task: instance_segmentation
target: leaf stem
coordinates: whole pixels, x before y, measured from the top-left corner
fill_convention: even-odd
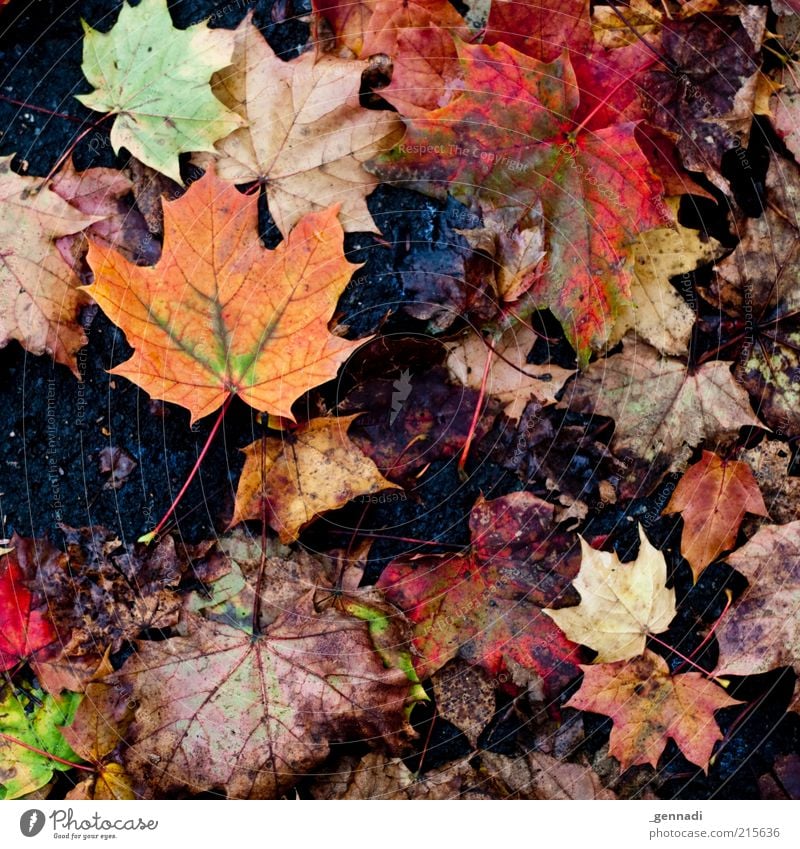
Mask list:
[[[709,672],[673,647],[652,634],[648,633],[647,637],[673,653],[685,663],[691,666],[705,676],[712,677]]]
[[[177,507],[197,473],[204,458],[208,451],[215,436],[221,425],[227,410],[234,396],[229,394],[222,406],[216,421],[210,432],[202,449],[190,473],[179,492],[155,528],[151,531],[138,538],[139,542],[149,544],[155,540]]]
[[[0,731],[0,738],[4,739],[11,743],[33,752],[64,765],[91,773],[95,772],[94,767],[70,761],[38,748],[6,733]]]
[[[478,397],[470,426],[461,454],[458,465],[459,474],[463,474],[470,448],[472,443],[479,419],[486,393],[486,386],[491,366],[495,352],[494,346],[487,346],[487,355]]]

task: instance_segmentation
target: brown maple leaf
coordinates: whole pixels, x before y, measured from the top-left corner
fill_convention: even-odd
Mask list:
[[[305,391],[334,377],[339,366],[362,341],[347,341],[328,332],[327,323],[350,276],[357,267],[346,260],[343,253],[343,232],[337,218],[337,206],[305,217],[275,251],[264,250],[257,233],[257,197],[242,194],[210,170],[179,199],[164,204],[164,249],[156,267],[136,267],[117,252],[92,243],[87,257],[96,282],[85,290],[124,332],[135,350],[132,358],[111,370],[142,387],[154,398],[179,404],[190,410],[192,422],[216,410],[233,393],[259,410],[292,419],[291,404]]]
[[[714,711],[742,703],[728,696],[721,687],[695,672],[670,676],[668,664],[660,657],[647,649],[643,655],[632,660],[581,667],[584,677],[580,689],[565,705],[611,717],[613,721],[609,753],[618,760],[623,771],[638,764],[650,764],[655,768],[669,738],[675,741],[687,759],[707,771],[714,746],[723,736],[714,719]]]
[[[88,341],[78,321],[79,308],[88,301],[78,288],[80,281],[59,252],[56,239],[79,232],[100,220],[98,216],[86,214],[60,197],[44,179],[16,174],[11,168],[12,155],[0,157],[0,348],[15,339],[31,354],[48,353],[58,362],[68,366],[79,378],[75,354]]]
[[[322,513],[341,507],[354,498],[398,486],[382,476],[374,462],[349,439],[347,430],[357,415],[339,418],[331,417],[312,419],[293,432],[288,432],[281,438],[266,437],[244,448],[246,458],[237,489],[234,513],[229,528],[244,520],[265,518],[279,534],[282,542],[286,543],[297,538],[301,530]]]
[[[616,424],[612,446],[618,456],[637,458],[662,470],[668,466],[676,467],[686,455],[685,446],[696,446],[703,440],[735,434],[741,426],[763,426],[753,413],[746,392],[734,381],[729,362],[713,361],[692,370],[680,360],[662,357],[650,346],[629,337],[625,340],[623,352],[593,363],[565,392],[563,403],[575,412],[591,412],[613,418]]]
[[[757,483],[748,465],[737,460],[724,460],[713,452],[703,451],[701,459],[684,473],[663,513],[682,513],[683,529],[681,540],[681,554],[690,563],[695,583],[705,568],[723,552],[732,548],[745,513],[762,516],[769,516]]]
[[[125,763],[133,778],[144,782],[151,794],[185,787],[194,791],[223,790],[232,798],[271,798],[296,783],[298,776],[322,762],[329,752],[329,741],[382,737],[388,745],[397,744],[410,733],[405,716],[410,683],[402,670],[385,667],[370,638],[368,624],[331,608],[320,613],[315,610],[311,593],[304,595],[260,636],[188,613],[184,623],[184,635],[160,642],[143,642],[114,679],[129,686],[139,706],[128,736]]]
[[[783,666],[792,666],[800,676],[800,519],[785,525],[765,525],[743,546],[727,557],[726,561],[748,579],[749,586],[726,615],[715,632],[720,654],[716,675],[756,675]],[[800,683],[795,690],[792,709],[800,714]]]
[[[393,113],[361,108],[359,104],[360,79],[366,63],[308,52],[287,63],[276,56],[253,22],[250,13],[236,31],[233,65],[212,77],[213,92],[224,104],[247,120],[247,125],[217,143],[219,176],[239,184],[258,180],[265,184],[270,213],[284,237],[306,213],[322,210],[339,202],[345,231],[377,231],[364,201],[378,181],[360,165],[390,144],[400,125]]]

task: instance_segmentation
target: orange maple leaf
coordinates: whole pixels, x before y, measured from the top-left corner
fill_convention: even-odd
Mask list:
[[[669,738],[675,740],[686,758],[706,771],[715,745],[723,736],[714,718],[715,711],[742,703],[730,697],[720,686],[696,672],[671,676],[666,661],[647,649],[643,655],[632,660],[581,667],[584,677],[580,688],[565,706],[610,716],[613,720],[609,753],[619,760],[622,772],[632,766],[649,763],[655,768]]]
[[[193,422],[213,412],[233,393],[260,411],[294,420],[290,408],[301,394],[333,377],[352,351],[368,340],[349,341],[331,334],[326,326],[353,271],[361,266],[349,262],[343,254],[343,231],[337,217],[338,205],[305,216],[274,251],[263,248],[257,232],[257,197],[244,195],[210,170],[179,199],[164,203],[164,246],[161,259],[155,267],[135,266],[116,251],[92,242],[87,258],[95,276],[95,283],[85,288],[113,322],[123,330],[135,351],[131,358],[110,371],[128,378],[155,398],[186,406]]]
[[[668,504],[663,510],[663,514],[682,513],[683,529],[681,540],[681,554],[690,563],[695,584],[707,566],[723,552],[734,547],[738,531],[746,513],[768,517],[768,512],[755,477],[747,464],[736,460],[725,460],[712,452],[703,450],[701,459],[684,473]]]

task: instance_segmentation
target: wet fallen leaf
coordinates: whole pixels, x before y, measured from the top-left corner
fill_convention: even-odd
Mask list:
[[[573,584],[580,594],[581,600],[578,606],[544,611],[572,641],[589,646],[597,652],[597,662],[604,663],[626,660],[642,653],[649,634],[658,634],[668,629],[676,614],[675,591],[666,587],[666,563],[663,554],[651,545],[640,524],[639,528],[640,546],[638,556],[633,562],[623,564],[615,553],[595,550],[581,538],[582,556],[580,572]]]
[[[663,23],[660,51],[671,66],[658,63],[641,80],[645,108],[653,125],[678,136],[678,149],[686,169],[701,172],[724,191],[729,188],[721,173],[721,162],[724,151],[747,146],[759,73],[758,57],[766,19],[766,10],[759,9],[753,25],[738,17],[727,15],[700,15],[686,21],[668,20]]]
[[[495,715],[495,696],[493,683],[488,679],[483,671],[455,657],[443,667],[432,675],[432,684],[437,710],[437,714],[460,730],[475,749],[479,737]]]
[[[740,457],[751,468],[761,490],[769,515],[776,524],[785,524],[794,520],[800,513],[800,477],[789,474],[792,454],[791,449],[787,444],[777,440],[765,439],[760,442],[758,446],[741,452]]]
[[[750,394],[754,406],[767,424],[780,435],[800,434],[800,393],[796,377],[800,370],[800,294],[796,282],[800,269],[800,166],[775,156],[771,160],[766,178],[767,202],[763,215],[746,220],[742,239],[734,252],[718,264],[716,277],[704,295],[717,307],[733,318],[731,338],[727,346],[732,354],[737,352],[735,375]]]
[[[351,427],[350,438],[368,457],[372,458],[384,476],[404,486],[414,484],[416,474],[431,462],[455,457],[464,447],[479,396],[477,391],[449,384],[444,369],[434,367],[419,375],[407,375],[397,380],[379,379],[368,381],[351,392],[340,406],[342,412],[365,411]],[[490,398],[482,410],[475,428],[475,441],[486,435],[499,411],[499,404]]]
[[[311,798],[322,800],[342,799],[421,800],[437,800],[471,798],[468,789],[476,783],[475,773],[466,761],[459,761],[421,775],[414,775],[400,758],[388,758],[378,753],[370,753],[359,759],[351,756],[337,763],[337,772],[316,777],[310,787]]]
[[[365,33],[368,32],[369,21],[377,4],[377,0],[311,0],[312,10],[328,24],[334,35],[335,44],[346,49],[352,55],[357,56],[361,55]],[[317,30],[317,41],[322,34]]]
[[[148,264],[157,262],[160,252],[160,244],[151,235],[142,214],[123,199],[132,191],[133,185],[122,172],[109,168],[91,168],[78,173],[71,158],[52,178],[53,191],[81,212],[101,218],[81,233],[61,237],[57,243],[64,260],[75,267],[76,273],[81,275],[88,247],[87,236],[108,247],[115,247],[130,261]],[[83,276],[83,282],[91,282]]]
[[[506,657],[541,676],[550,697],[575,675],[576,649],[544,614],[541,605],[558,602],[578,567],[572,552],[573,536],[556,533],[551,527],[553,506],[527,492],[516,492],[491,501],[478,500],[470,516],[472,546],[465,554],[422,556],[392,561],[384,570],[377,584],[389,600],[404,610],[414,625],[415,667],[423,679],[457,656],[485,669],[490,675],[497,676],[504,670]]]
[[[42,787],[50,781],[54,773],[71,769],[70,763],[65,764],[48,755],[73,763],[81,761],[60,733],[59,726],[70,723],[82,698],[79,694],[70,693],[57,698],[35,689],[30,693],[17,693],[10,687],[4,687],[0,701],[0,799],[17,799]],[[27,745],[18,745],[14,739]]]
[[[600,799],[609,800],[617,798],[612,791],[604,787],[599,777],[591,768],[579,764],[566,762],[537,751],[530,751],[524,755],[512,758],[505,755],[489,752],[481,753],[482,770],[489,774],[491,783],[496,785],[495,793],[497,798],[559,800],[577,799],[581,800]]]
[[[296,539],[301,530],[321,514],[341,507],[351,500],[389,488],[398,489],[397,485],[383,477],[378,468],[348,437],[347,430],[357,415],[339,418],[331,417],[312,419],[293,432],[286,432],[281,438],[267,437],[243,448],[246,458],[237,489],[234,512],[230,527],[248,519],[265,519],[278,532],[283,543]]]
[[[99,455],[99,465],[101,474],[110,475],[104,487],[108,489],[120,489],[138,465],[136,461],[123,449],[117,446],[109,446],[102,449]]]
[[[335,207],[306,216],[275,251],[264,250],[257,233],[257,197],[244,195],[209,171],[176,201],[164,203],[165,227],[164,249],[157,267],[134,266],[118,253],[92,243],[87,257],[96,279],[87,290],[113,322],[120,326],[135,349],[133,357],[109,372],[127,377],[155,398],[186,406],[194,422],[215,410],[233,393],[259,410],[292,419],[291,405],[303,392],[335,376],[339,366],[362,341],[347,341],[328,332],[327,323],[353,270],[358,268],[343,257],[343,235]]]
[[[582,365],[587,363],[592,349],[603,345],[621,308],[630,301],[630,276],[623,266],[628,244],[642,231],[664,224],[665,208],[659,202],[661,187],[634,139],[634,123],[620,123],[584,134],[575,115],[581,102],[574,71],[567,55],[547,64],[531,59],[500,42],[495,46],[459,45],[465,89],[447,105],[418,118],[406,119],[407,134],[394,149],[373,159],[372,168],[382,179],[400,182],[433,194],[448,192],[458,199],[475,202],[483,209],[516,209],[519,218],[538,202],[549,225],[546,242],[548,264],[546,273],[528,290],[535,307],[548,307],[560,322]]]
[[[360,164],[388,146],[399,125],[393,113],[360,108],[359,101],[361,75],[367,64],[309,52],[287,63],[276,56],[248,14],[235,33],[233,64],[213,77],[213,90],[223,103],[242,117],[244,126],[217,144],[219,155],[217,170],[222,178],[238,184],[255,181],[264,182],[271,215],[284,237],[307,213],[323,211],[334,203],[340,204],[343,226],[346,231],[376,231],[364,199],[378,183]]]
[[[80,282],[71,268],[60,255],[56,239],[79,232],[100,220],[97,216],[85,214],[65,201],[42,179],[17,174],[10,168],[14,155],[0,157],[0,287],[0,348],[15,340],[32,354],[48,354],[79,376],[75,355],[87,340],[78,321],[79,308],[88,301],[77,288]]]
[[[448,352],[447,365],[454,380],[477,392],[481,387],[488,357],[492,357],[485,383],[485,391],[505,405],[504,412],[510,419],[519,419],[528,402],[534,399],[543,405],[553,404],[567,379],[576,372],[548,363],[539,365],[527,363],[528,355],[538,337],[526,324],[508,329],[499,340],[493,342],[491,338],[484,340],[473,331],[458,341],[447,344]]]
[[[129,777],[117,761],[115,751],[121,747],[133,714],[134,703],[122,687],[99,682],[90,684],[86,689],[85,696],[78,707],[70,724],[60,729],[63,737],[82,760],[92,763],[96,773],[88,777],[71,791],[67,798],[74,799],[132,799],[137,798]]]
[[[109,647],[115,652],[146,629],[168,628],[177,622],[181,605],[177,590],[186,562],[178,554],[173,538],[167,535],[151,549],[141,545],[123,546],[113,533],[101,527],[94,526],[81,529],[65,528],[67,563],[39,564],[35,585],[47,600],[58,636],[60,662],[65,665],[70,657],[101,654]]]
[[[661,357],[654,348],[626,337],[623,352],[593,363],[565,392],[563,402],[574,411],[595,413],[613,418],[616,424],[612,445],[618,456],[638,458],[661,467],[679,465],[684,458],[683,446],[696,446],[702,441],[737,433],[741,426],[764,427],[752,412],[746,391],[735,381],[730,369],[731,363],[716,360],[692,370],[680,360]]]
[[[619,760],[622,771],[639,764],[649,764],[656,767],[670,737],[674,740],[686,758],[707,772],[714,746],[723,736],[713,716],[717,710],[742,703],[728,696],[721,687],[695,672],[670,676],[668,664],[656,654],[646,650],[641,657],[620,662],[581,667],[584,677],[579,691],[567,702],[568,706],[611,717],[613,724],[610,739],[610,754]]]
[[[34,597],[26,583],[26,577],[19,560],[21,549],[28,550],[32,542],[14,537],[14,549],[0,557],[0,622],[2,626],[0,633],[0,672],[10,669],[53,643],[56,639],[56,634],[49,618],[41,607],[34,607]]]
[[[682,513],[683,529],[681,540],[681,553],[691,566],[695,582],[709,564],[734,546],[737,534],[745,513],[762,516],[769,516],[757,483],[747,463],[735,460],[725,460],[711,451],[703,451],[701,459],[687,469],[663,511],[665,514]]]
[[[115,25],[106,33],[95,30],[85,23],[83,73],[95,90],[89,94],[75,95],[83,104],[93,110],[116,115],[110,137],[115,153],[124,147],[144,163],[181,183],[178,155],[184,152],[213,151],[213,143],[242,125],[242,119],[213,96],[209,82],[214,72],[230,64],[233,48],[233,34],[225,29],[210,29],[205,21],[182,31],[173,26],[166,0],[143,0],[137,6],[123,5]]]
[[[309,593],[259,635],[188,614],[185,620],[185,635],[160,642],[142,642],[115,679],[129,686],[139,704],[124,753],[126,769],[153,794],[177,788],[225,791],[230,798],[270,798],[295,784],[299,776],[323,761],[329,752],[329,741],[383,737],[388,746],[411,733],[405,719],[409,682],[403,670],[385,667],[370,638],[367,624],[333,609],[316,613]]]
[[[693,295],[689,280],[688,273],[720,256],[724,249],[718,241],[710,237],[704,239],[699,231],[677,224],[670,228],[659,228],[643,233],[631,249],[634,276],[631,287],[632,304],[622,308],[609,340],[611,346],[621,339],[630,328],[635,329],[635,333],[665,355],[687,355],[690,337],[695,320],[695,311],[668,279],[682,274],[681,287],[684,293]],[[677,199],[671,197],[666,203],[677,214]]]
[[[719,646],[719,662],[715,675],[755,675],[783,666],[791,666],[800,674],[800,528],[800,519],[784,525],[765,525],[743,546],[728,556],[725,560],[748,579],[749,586],[724,617],[715,633]],[[796,688],[792,709],[800,714],[800,683]]]
[[[416,116],[445,105],[459,86],[459,62],[454,37],[465,40],[471,37],[465,21],[448,0],[409,0],[399,4],[394,0],[377,0],[365,34],[362,55],[384,54],[390,58],[393,70],[390,84],[379,91],[380,95],[395,107],[402,116]]]

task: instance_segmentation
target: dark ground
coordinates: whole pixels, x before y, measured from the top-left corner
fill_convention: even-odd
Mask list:
[[[59,542],[59,526],[105,525],[127,543],[155,525],[185,480],[214,421],[212,416],[191,430],[186,410],[152,402],[137,387],[104,371],[131,354],[123,335],[99,313],[87,316],[89,345],[78,359],[84,382],[47,358],[29,356],[14,342],[0,352],[0,510],[3,535],[46,536]],[[81,16],[96,28],[108,30],[122,4],[111,0],[16,0],[0,18],[0,154],[16,153],[29,163],[29,174],[45,175],[74,140],[97,117],[72,96],[90,90],[81,73]],[[367,263],[342,297],[339,316],[354,338],[380,331],[430,339],[424,323],[407,317],[399,309],[411,296],[404,291],[404,274],[441,263],[452,252],[453,226],[463,226],[465,211],[456,202],[440,203],[412,192],[382,187],[372,194],[369,207],[385,238],[384,245],[369,234],[350,234],[347,243],[351,261]],[[718,714],[723,732],[730,735],[707,776],[686,761],[671,742],[655,791],[664,798],[758,797],[757,777],[769,770],[775,757],[800,748],[800,719],[783,715],[794,684],[792,676],[775,674],[749,679],[730,695],[759,702],[744,722],[731,729],[738,707]],[[468,542],[467,516],[479,492],[491,498],[522,487],[519,479],[487,459],[493,441],[502,441],[506,424],[501,422],[478,452],[467,482],[460,481],[453,460],[433,464],[407,501],[372,507],[360,526],[363,531],[391,527],[394,534],[458,545]],[[262,433],[250,408],[235,400],[197,478],[178,510],[178,534],[190,543],[220,534],[232,510],[234,490],[244,458],[237,451]],[[215,25],[234,27],[251,7],[271,46],[287,59],[297,54],[308,37],[308,25],[291,18],[306,11],[300,2],[173,0],[169,3],[176,25],[182,28],[215,14]],[[686,654],[699,643],[699,628],[719,616],[731,573],[722,563],[708,569],[694,588],[686,564],[674,555],[670,564],[683,612],[666,639]],[[511,754],[530,737],[529,720],[501,696],[497,718],[481,739],[482,746]],[[631,557],[637,542],[634,523],[614,507],[594,517],[584,534],[610,534],[624,560]],[[317,523],[302,539],[313,549],[347,541],[363,510],[360,504]],[[423,765],[427,770],[470,751],[467,740],[444,720],[436,719]],[[105,489],[97,455],[105,446],[123,447],[139,464],[120,490]],[[126,158],[112,154],[105,129],[96,129],[75,147],[76,167],[123,166]],[[295,408],[299,418],[314,413],[321,398],[331,410],[354,379],[347,374],[319,390]],[[379,539],[366,577],[374,581],[385,562],[414,545]],[[723,211],[703,200],[697,222],[721,238],[728,234]],[[592,754],[606,741],[611,722],[587,716],[585,750]],[[402,358],[390,366],[371,364],[381,377],[397,377],[404,366],[420,374],[433,363]],[[659,547],[680,527],[677,518],[651,520],[647,533]],[[759,184],[735,182],[736,198],[746,208],[758,207]],[[651,497],[627,504],[627,516],[640,519],[664,506]],[[415,711],[422,745],[428,733],[432,706]],[[276,244],[275,232],[264,208],[261,231],[268,246]],[[716,662],[713,643],[698,661],[711,670]],[[750,161],[755,162],[765,141],[756,131]],[[555,359],[568,366],[571,353],[562,343]],[[577,470],[592,462],[574,453],[570,460]],[[288,20],[275,24],[273,6],[288,12]],[[72,116],[74,120],[47,114],[48,110]],[[420,759],[411,757],[407,765],[415,769]],[[559,332],[547,322],[548,335]]]

